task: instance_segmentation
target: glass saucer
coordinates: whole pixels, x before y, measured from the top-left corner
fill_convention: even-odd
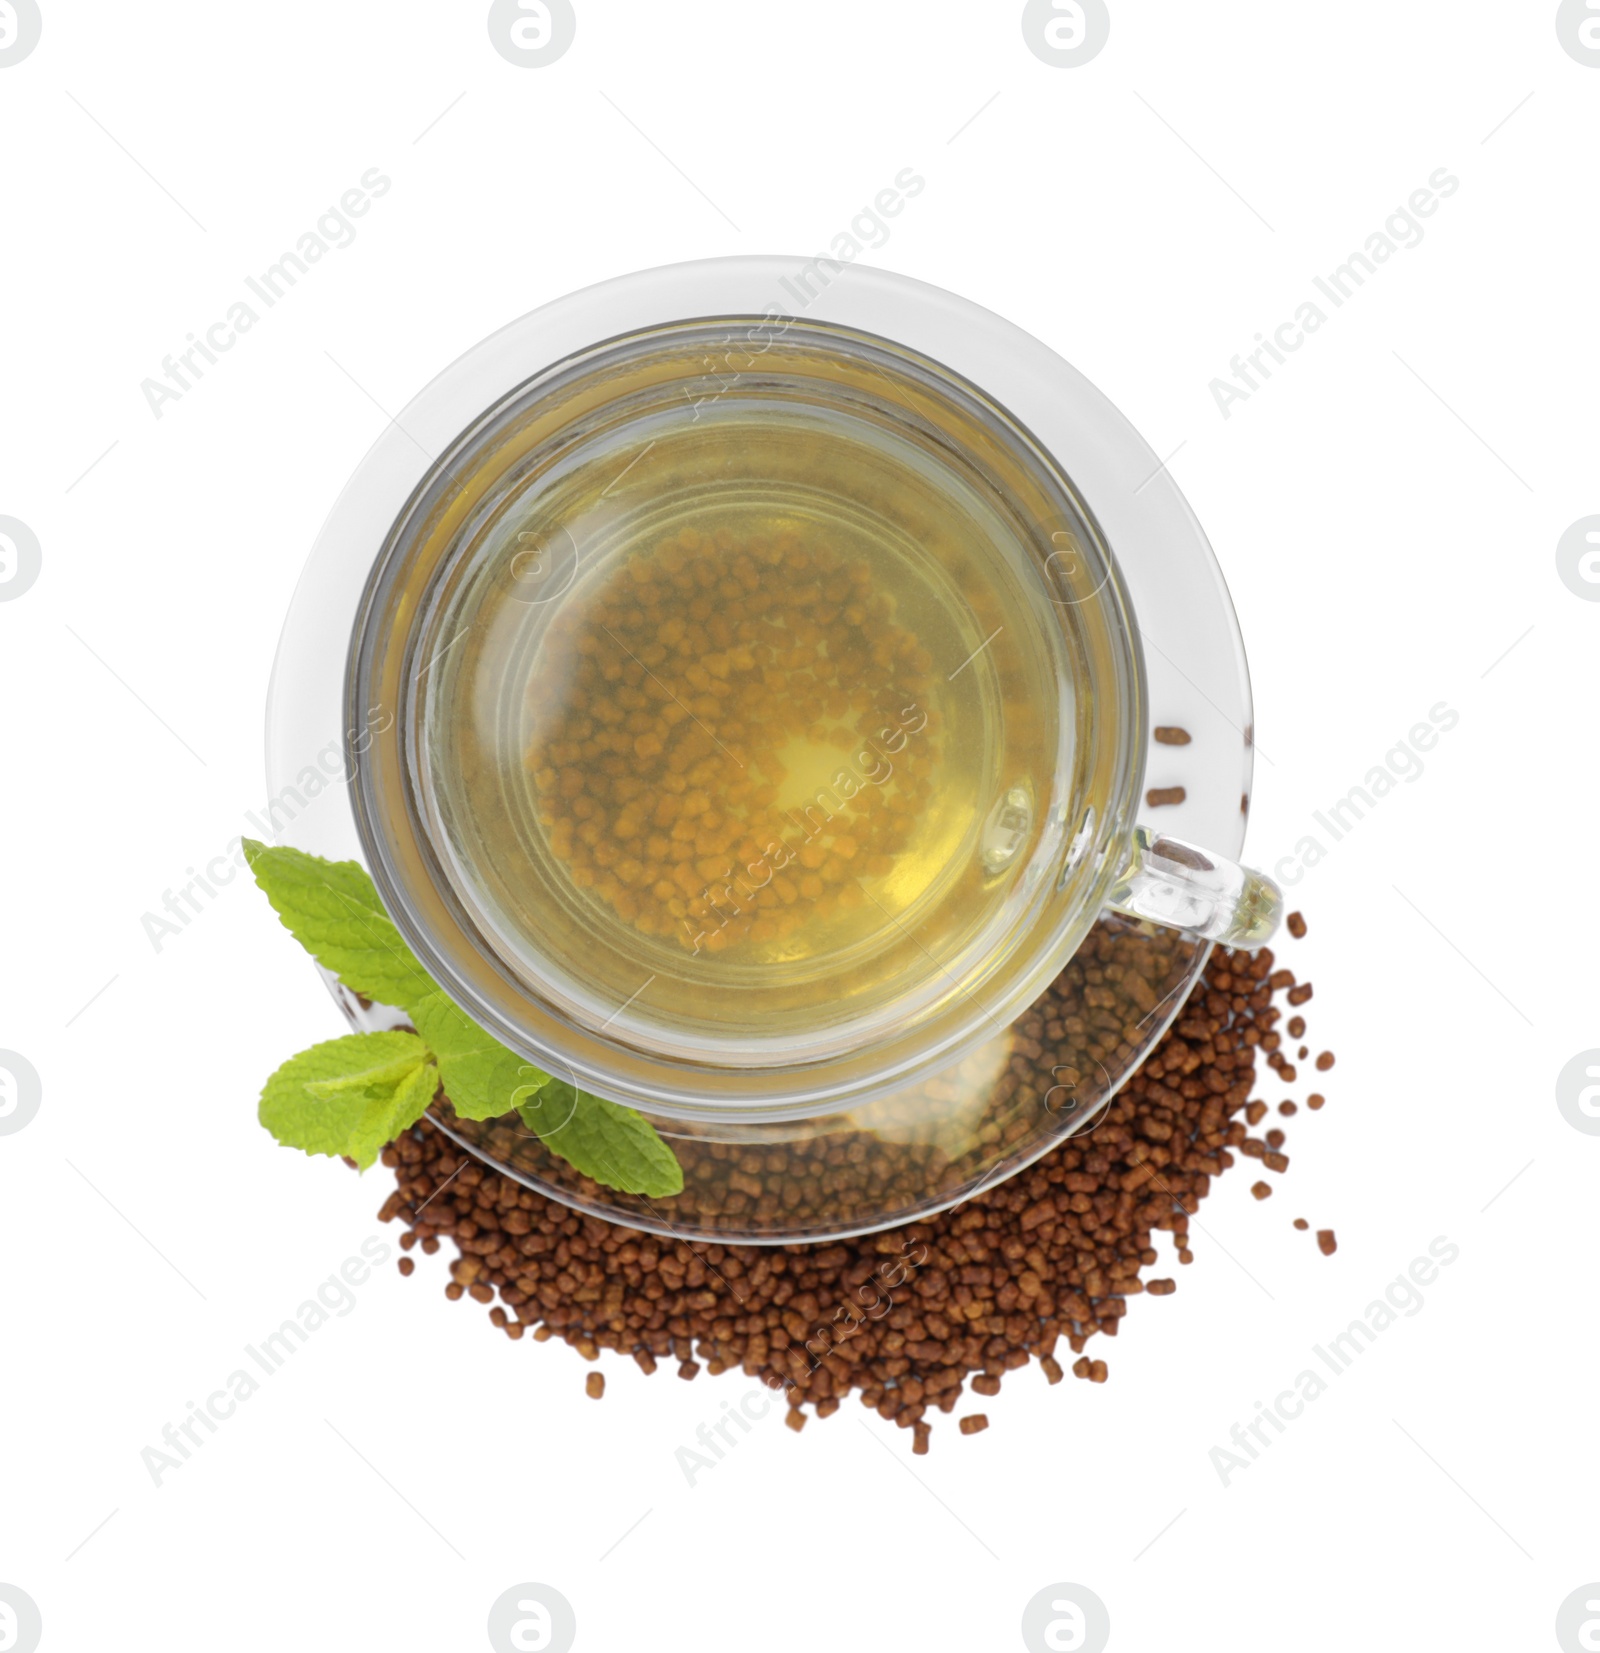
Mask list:
[[[776,258],[735,258],[641,272],[561,299],[501,329],[440,375],[385,430],[352,477],[319,536],[290,608],[273,674],[266,727],[270,815],[279,840],[331,858],[363,860],[345,776],[344,666],[361,594],[381,544],[434,463],[465,427],[523,382],[586,346],[644,327],[712,316],[826,321],[891,340],[946,364],[1005,407],[1054,455],[1100,523],[1132,600],[1144,660],[1150,720],[1141,824],[1236,857],[1243,841],[1252,766],[1250,696],[1242,644],[1223,580],[1202,531],[1162,463],[1100,392],[1036,340],[988,312],[935,288],[874,270]],[[482,1123],[459,1120],[441,1103],[433,1123],[496,1168],[557,1200],[611,1221],[686,1237],[765,1243],[808,1241],[891,1226],[956,1203],[1018,1171],[1067,1136],[1091,1130],[1110,1098],[1169,1026],[1203,967],[1210,946],[1190,936],[1106,914],[1035,1006],[933,1079],[842,1113],[782,1122],[653,1120],[684,1164],[685,1191],[670,1200],[647,1201],[593,1185],[545,1149],[514,1117]],[[393,1026],[399,1015],[336,992],[358,1028]]]

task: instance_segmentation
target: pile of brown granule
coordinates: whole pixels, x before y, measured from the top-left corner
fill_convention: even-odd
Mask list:
[[[1285,1083],[1295,1074],[1282,1052],[1277,995],[1301,1006],[1312,994],[1265,949],[1253,954],[1218,949],[1168,1033],[1092,1127],[993,1189],[929,1219],[846,1240],[804,1245],[759,1246],[677,1240],[611,1224],[547,1199],[473,1158],[424,1119],[383,1152],[399,1184],[379,1214],[408,1224],[400,1246],[433,1255],[447,1239],[456,1246],[446,1295],[475,1299],[510,1337],[561,1338],[591,1361],[605,1348],[631,1355],[647,1373],[672,1358],[685,1378],[737,1369],[787,1391],[790,1427],[802,1427],[807,1404],[826,1417],[853,1391],[880,1415],[914,1431],[914,1451],[927,1450],[930,1411],[953,1412],[965,1388],[992,1398],[1006,1373],[1037,1359],[1051,1384],[1065,1375],[1055,1352],[1066,1342],[1075,1376],[1104,1382],[1108,1364],[1084,1352],[1095,1335],[1114,1337],[1133,1297],[1173,1293],[1175,1280],[1143,1277],[1158,1261],[1153,1232],[1171,1233],[1180,1263],[1191,1263],[1190,1218],[1216,1178],[1244,1157],[1277,1174],[1289,1168],[1281,1128],[1253,1136],[1269,1105],[1253,1098],[1258,1049]],[[963,1434],[987,1427],[983,1413],[961,1419]],[[592,1372],[587,1392],[598,1399],[604,1383]],[[1331,1230],[1317,1240],[1331,1254]],[[1297,913],[1289,933],[1305,933]]]

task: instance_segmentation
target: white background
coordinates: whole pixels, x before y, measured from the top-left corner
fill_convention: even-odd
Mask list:
[[[38,583],[0,610],[0,684],[6,741],[0,1038],[43,1076],[39,1116],[0,1142],[0,1576],[40,1604],[46,1649],[484,1647],[490,1603],[524,1580],[554,1585],[575,1606],[579,1648],[1019,1648],[1025,1603],[1053,1582],[1083,1583],[1108,1604],[1114,1649],[1545,1648],[1567,1594],[1600,1576],[1593,1494],[1597,1139],[1569,1126],[1553,1099],[1558,1070],[1597,1044],[1591,723],[1600,611],[1557,578],[1557,538],[1598,511],[1593,180],[1600,74],[1562,52],[1550,3],[1283,4],[1113,0],[1110,45],[1086,67],[1048,67],[1026,49],[1016,4],[579,0],[576,45],[549,68],[515,68],[490,48],[483,5],[139,6],[45,0],[42,44],[0,75],[1,513],[27,522],[44,548]],[[1016,1374],[971,1440],[939,1416],[929,1457],[855,1403],[796,1438],[773,1416],[691,1489],[673,1455],[748,1379],[646,1379],[617,1359],[598,1407],[571,1350],[504,1339],[476,1304],[445,1302],[443,1256],[402,1282],[392,1265],[158,1489],[139,1455],[370,1236],[388,1181],[273,1148],[253,1118],[259,1083],[291,1051],[343,1030],[317,977],[242,879],[157,954],[140,921],[262,807],[262,706],[279,624],[318,523],[390,412],[483,334],[565,291],[638,266],[733,252],[817,253],[905,166],[928,180],[871,260],[959,291],[1030,329],[1102,387],[1165,456],[1219,550],[1252,656],[1260,750],[1248,858],[1268,868],[1441,700],[1460,723],[1291,893],[1312,924],[1288,960],[1316,982],[1311,1041],[1339,1052],[1326,1111],[1292,1122],[1290,1173],[1257,1205],[1244,1168],[1220,1183],[1175,1297],[1134,1302],[1103,1387]],[[1251,1468],[1224,1486],[1207,1456],[1441,1234],[1461,1257]],[[374,165],[393,189],[191,392],[153,417],[139,388]],[[1260,392],[1222,418],[1209,387],[1441,166],[1461,188]],[[1332,1260],[1289,1224],[1297,1213],[1339,1232]]]

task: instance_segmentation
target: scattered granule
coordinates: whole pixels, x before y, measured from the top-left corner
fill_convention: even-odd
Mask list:
[[[994,1394],[1005,1373],[1038,1360],[1050,1384],[1060,1382],[1070,1349],[1074,1376],[1104,1383],[1108,1367],[1084,1352],[1091,1338],[1116,1335],[1137,1297],[1169,1295],[1176,1281],[1143,1279],[1157,1259],[1156,1232],[1171,1234],[1179,1264],[1192,1263],[1191,1218],[1221,1175],[1245,1159],[1282,1171],[1288,1157],[1252,1131],[1268,1107],[1252,1100],[1259,1054],[1272,1054],[1282,1016],[1273,999],[1296,984],[1266,948],[1254,954],[1215,950],[1170,1029],[1089,1130],[1064,1141],[1025,1170],[951,1209],[898,1228],[812,1244],[754,1245],[678,1239],[602,1221],[536,1192],[469,1154],[424,1118],[382,1153],[398,1184],[379,1215],[401,1221],[426,1256],[449,1239],[457,1252],[446,1295],[501,1302],[497,1323],[509,1338],[560,1339],[591,1359],[603,1348],[631,1355],[647,1374],[669,1359],[683,1377],[739,1370],[781,1392],[792,1413],[830,1416],[851,1394],[925,1444],[934,1413],[954,1414],[964,1393]],[[686,1180],[718,1166],[753,1182],[752,1200],[834,1195],[856,1172],[846,1159],[815,1165],[816,1195],[786,1157],[764,1192],[761,1163],[683,1140]],[[1033,1086],[1031,1062],[1047,1074],[1077,1010],[1051,997],[1042,1001],[1033,1052],[1007,1078]],[[1127,967],[1115,951],[1089,952],[1087,969],[1114,983]],[[1106,1029],[1113,1049],[1124,1022]]]
[[[786,1427],[797,1433],[804,1429],[807,1420],[804,1412],[796,1408],[791,1408],[786,1412],[785,1421]]]
[[[1330,1256],[1334,1254],[1337,1249],[1337,1243],[1334,1231],[1330,1229],[1318,1230],[1316,1237],[1319,1248],[1323,1255]]]
[[[1286,1031],[1291,1039],[1299,1040],[1305,1033],[1307,1024],[1303,1016],[1296,1015],[1290,1019],[1286,1025]]]
[[[1307,932],[1306,920],[1301,912],[1295,911],[1288,915],[1286,921],[1286,927],[1290,935],[1296,939],[1303,938]]]
[[[1176,726],[1157,726],[1153,731],[1153,738],[1156,743],[1166,745],[1181,746],[1189,744],[1192,738],[1186,729]]]
[[[962,1417],[959,1421],[959,1430],[962,1435],[972,1435],[983,1431],[989,1427],[989,1421],[986,1414],[980,1413],[974,1413]]]
[[[1313,996],[1313,988],[1311,983],[1305,983],[1292,987],[1288,994],[1288,1001],[1291,1005],[1300,1006],[1310,1001]]]
[[[598,1400],[603,1397],[605,1388],[605,1377],[603,1373],[594,1371],[586,1375],[585,1386],[586,1394],[590,1399]]]
[[[1250,1191],[1256,1200],[1265,1200],[1272,1195],[1273,1189],[1267,1182],[1258,1180],[1252,1186]]]
[[[398,1258],[398,1272],[403,1276],[409,1276],[415,1270],[415,1260],[408,1255]]]
[[[1315,1066],[1318,1072],[1325,1072],[1334,1067],[1336,1058],[1331,1051],[1324,1051],[1316,1057]]]
[[[1312,1111],[1319,1111],[1325,1104],[1325,1097],[1320,1093],[1311,1093],[1306,1100],[1307,1107]]]
[[[912,1450],[915,1455],[924,1455],[928,1452],[932,1426],[920,1421],[913,1425],[913,1445]]]
[[[1162,788],[1150,788],[1146,794],[1146,804],[1152,807],[1179,805],[1186,801],[1186,789],[1181,786]]]
[[[1293,1220],[1293,1227],[1300,1231],[1306,1231],[1309,1227],[1307,1220],[1302,1217],[1298,1217]]]
[[[1278,1112],[1284,1117],[1294,1117],[1298,1111],[1297,1105],[1294,1101],[1286,1099],[1279,1104]]]

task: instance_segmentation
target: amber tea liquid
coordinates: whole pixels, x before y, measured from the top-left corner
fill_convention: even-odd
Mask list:
[[[955,993],[1008,910],[1032,894],[1016,885],[1042,835],[1068,831],[1080,736],[1096,709],[1078,698],[1071,604],[1060,599],[1062,537],[954,466],[924,403],[910,422],[883,415],[883,374],[845,365],[826,392],[785,380],[779,353],[758,372],[719,376],[713,393],[670,398],[649,387],[614,441],[598,431],[482,510],[431,627],[442,648],[428,664],[423,740],[427,794],[455,863],[508,954],[532,953],[598,1007],[771,1030],[884,1003],[908,988]]]

